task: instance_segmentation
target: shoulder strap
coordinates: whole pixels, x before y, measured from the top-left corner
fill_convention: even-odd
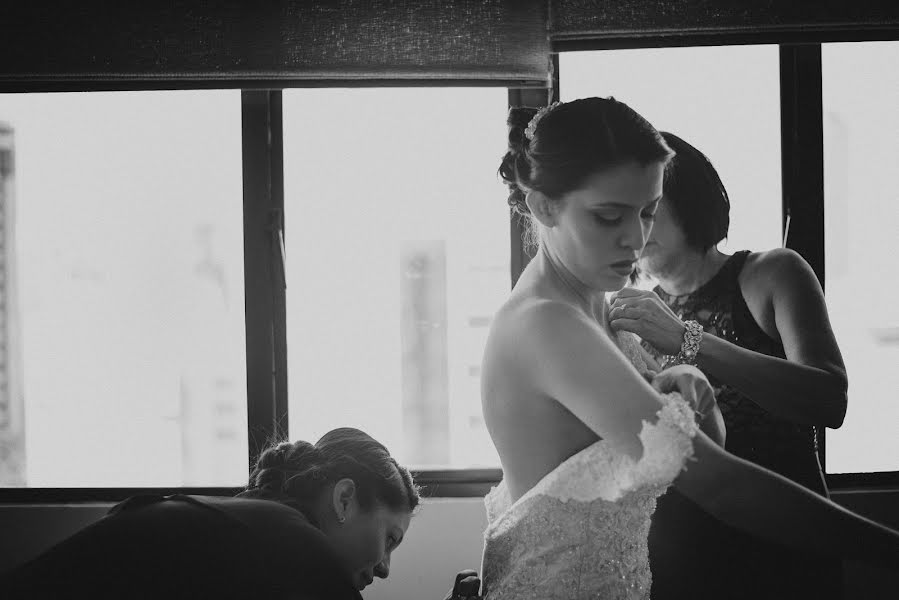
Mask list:
[[[735,253],[732,260],[735,273],[737,276],[741,272],[751,252],[750,250],[742,250]]]
[[[739,281],[739,276],[743,269],[750,253],[750,250],[741,250],[730,257],[713,279],[709,283],[709,288],[716,289],[721,292],[730,293],[736,292],[740,296]]]

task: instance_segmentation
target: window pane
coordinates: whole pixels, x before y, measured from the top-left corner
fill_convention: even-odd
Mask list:
[[[90,487],[236,485],[246,480],[247,458],[240,115],[239,91],[164,92],[0,95],[0,179],[2,317],[0,337],[0,484],[40,487]]]
[[[730,236],[718,247],[729,254],[742,249],[763,250],[781,246],[781,197],[779,78],[778,46],[731,46],[725,47],[670,48],[560,53],[560,89],[563,100],[594,96],[612,96],[626,103],[646,118],[658,129],[672,132],[701,150],[714,164],[728,192],[731,203]]]
[[[832,322],[845,361],[849,379],[848,410],[843,427],[827,434],[826,467],[829,472],[866,472],[899,470],[899,437],[895,434],[899,417],[899,394],[890,376],[899,364],[899,311],[895,240],[899,225],[899,203],[896,196],[895,174],[899,156],[895,133],[899,132],[899,42],[886,42],[825,44],[822,48],[825,173],[825,228],[826,294]]]
[[[284,92],[284,148],[290,437],[314,441],[331,427],[356,426],[383,442],[400,461],[420,467],[498,466],[499,462],[481,416],[479,384],[482,353],[491,317],[510,292],[510,249],[507,192],[495,173],[506,144],[506,89],[412,88],[292,90]]]

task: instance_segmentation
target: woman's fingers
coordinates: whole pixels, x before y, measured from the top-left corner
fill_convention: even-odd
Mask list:
[[[619,317],[623,316],[629,308],[628,304],[623,302],[616,302],[611,306],[609,313],[610,319],[614,316]]]
[[[658,374],[651,383],[652,387],[661,393],[678,392],[694,411],[700,428],[712,439],[723,447],[726,433],[722,416],[717,406],[713,390],[706,377],[696,367],[685,365],[678,365]]]
[[[701,391],[701,398],[700,396],[701,408],[705,413],[713,407],[717,405],[716,399],[714,395],[714,391],[709,387],[704,387]]]
[[[666,394],[672,392],[678,392],[695,411],[697,402],[695,382],[694,378],[687,374],[668,371],[661,371],[652,382],[652,387],[661,394]]]
[[[472,569],[466,569],[458,573],[455,579],[454,585],[450,596],[450,600],[458,600],[472,598],[478,598],[480,593],[481,582],[476,571]]]
[[[643,290],[639,288],[631,287],[628,286],[621,289],[615,294],[615,298],[622,298],[645,297],[651,295],[655,295],[655,293],[649,290]]]
[[[679,392],[695,412],[703,412],[703,406],[709,402],[703,398],[711,389],[705,377],[697,370],[693,368],[684,368],[680,365],[661,372],[652,380],[652,387],[660,393]]]
[[[609,314],[610,319],[623,317],[635,319],[640,318],[646,319],[654,315],[663,313],[665,311],[660,307],[655,305],[652,300],[644,299],[626,301],[618,300],[611,304]]]
[[[666,354],[676,354],[679,350],[683,340],[684,324],[654,293],[652,297],[646,297],[622,299],[616,299],[611,306],[609,313],[609,321],[613,328],[633,332]],[[619,322],[624,319],[633,321],[625,324]]]
[[[610,319],[609,323],[611,327],[617,331],[628,331],[640,335],[644,328],[642,322],[638,319],[633,319],[620,317],[618,318]]]
[[[465,597],[466,596],[477,596],[480,592],[480,579],[475,575],[466,578],[458,583],[458,595]]]

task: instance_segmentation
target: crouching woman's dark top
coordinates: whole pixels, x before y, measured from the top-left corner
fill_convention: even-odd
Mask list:
[[[361,596],[339,563],[323,532],[312,526],[300,511],[269,500],[178,495],[170,496],[150,495],[133,497],[113,507],[104,518],[54,546],[50,550],[0,578],[0,589],[5,599],[78,598],[154,599],[159,598],[269,598],[281,600],[361,600]]]

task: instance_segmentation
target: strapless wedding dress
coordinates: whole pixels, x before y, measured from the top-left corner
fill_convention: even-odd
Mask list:
[[[692,408],[677,394],[665,394],[655,423],[644,422],[640,435],[644,453],[639,462],[620,452],[602,439],[565,460],[513,504],[503,481],[485,497],[488,521],[482,567],[483,589],[487,600],[547,600],[558,599],[649,600],[651,580],[647,542],[650,520],[657,501],[692,456],[692,439],[697,429]],[[640,371],[644,367],[634,338],[621,334],[619,346]]]

